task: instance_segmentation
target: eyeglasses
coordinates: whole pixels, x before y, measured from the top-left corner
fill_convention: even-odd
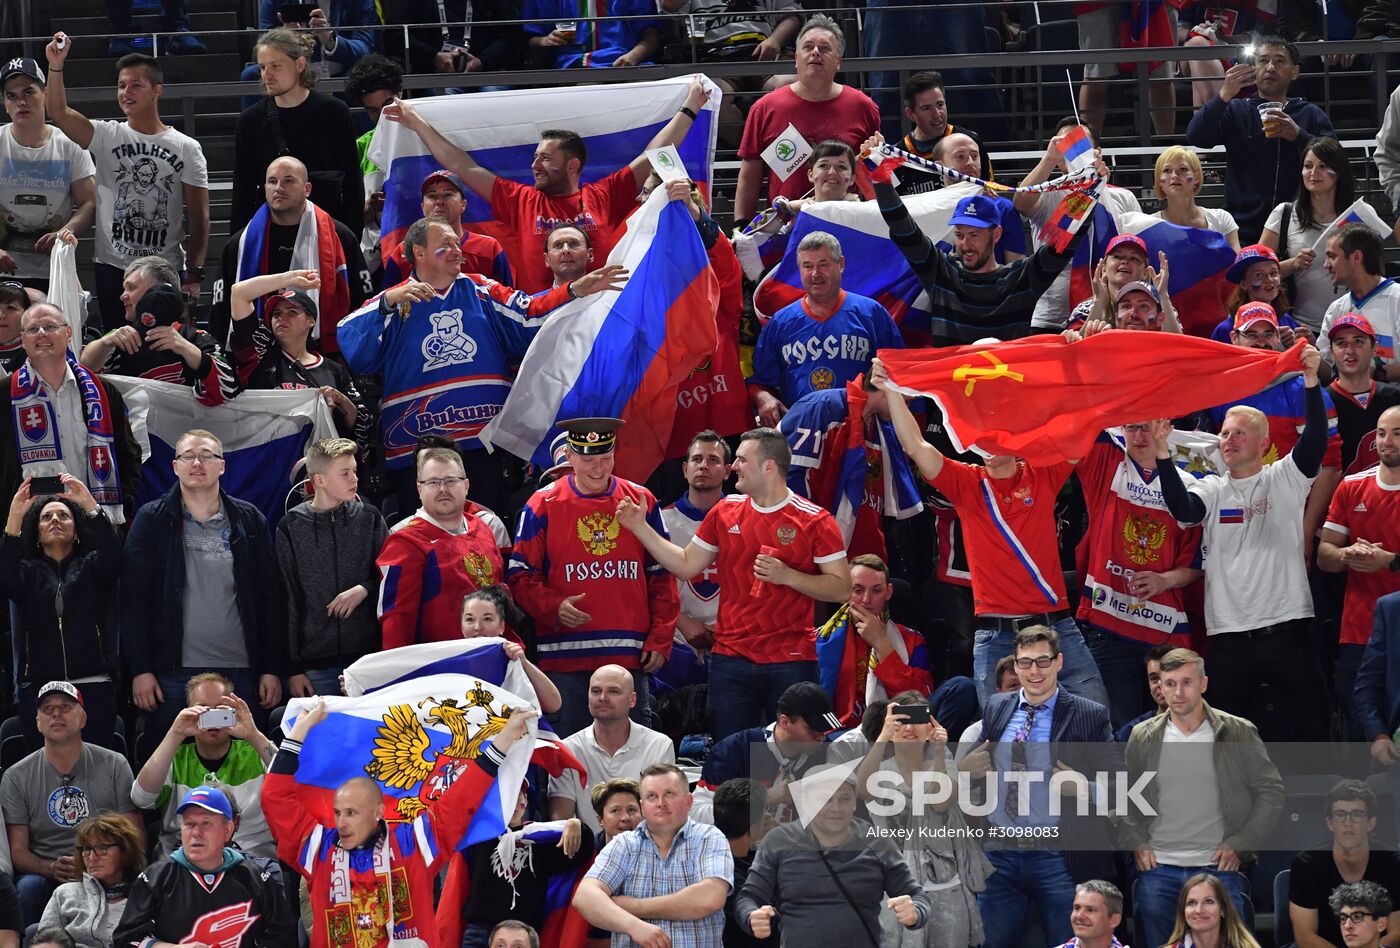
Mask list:
[[[1041,656],[1036,658],[1015,658],[1015,666],[1019,669],[1024,670],[1028,670],[1033,666],[1040,669],[1047,669],[1054,663],[1056,656]]]
[[[1151,423],[1142,423],[1138,424],[1126,424],[1121,427],[1125,433],[1145,433],[1150,431],[1151,427]]]
[[[79,851],[84,857],[88,857],[94,854],[101,857],[108,855],[118,845],[114,843],[101,843],[88,846],[83,846],[79,847]]]
[[[446,477],[442,478],[434,478],[418,481],[417,483],[432,490],[437,490],[444,487],[453,488],[467,480],[463,477]]]
[[[66,324],[47,323],[45,324],[35,325],[23,328],[22,332],[26,335],[35,336],[42,334],[57,334],[69,328]]]
[[[202,452],[198,453],[186,452],[175,456],[175,460],[187,464],[197,461],[204,465],[223,460],[223,455],[211,452]]]
[[[1338,913],[1338,918],[1341,925],[1352,924],[1360,924],[1368,919],[1380,917],[1375,913],[1360,911],[1353,912],[1342,912]]]
[[[1237,335],[1249,341],[1257,341],[1265,339],[1275,339],[1279,337],[1279,332],[1275,329],[1270,328],[1262,332],[1242,331],[1237,331]]]
[[[1349,822],[1359,824],[1366,822],[1371,818],[1369,812],[1364,810],[1342,811],[1334,810],[1330,812],[1329,817],[1333,822]]]

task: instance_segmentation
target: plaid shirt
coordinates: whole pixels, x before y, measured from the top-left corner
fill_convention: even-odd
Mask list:
[[[646,898],[673,894],[688,886],[708,878],[720,878],[732,890],[734,869],[731,849],[723,833],[714,826],[688,820],[679,830],[666,857],[660,854],[644,822],[636,830],[618,835],[603,848],[587,874],[587,878],[597,879],[609,888],[612,894]],[[696,921],[650,920],[666,933],[674,948],[721,948],[725,914],[720,910]],[[635,948],[636,943],[626,934],[612,933],[612,948]]]

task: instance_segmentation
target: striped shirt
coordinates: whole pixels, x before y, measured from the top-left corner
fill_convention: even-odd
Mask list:
[[[1004,340],[1032,335],[1031,319],[1036,303],[1071,260],[1078,245],[1079,235],[1062,254],[1045,245],[1028,257],[983,273],[966,272],[957,258],[940,251],[920,229],[890,184],[874,185],[879,209],[889,228],[891,239],[904,255],[929,296],[932,317],[930,331],[933,346],[969,344],[989,335]]]
[[[716,827],[687,820],[678,831],[667,854],[662,856],[644,823],[635,830],[618,835],[602,849],[586,877],[598,880],[607,886],[613,896],[624,895],[636,898],[650,898],[673,894],[704,879],[720,878],[732,889],[734,869],[732,852],[724,834]],[[697,920],[649,919],[666,933],[673,948],[721,948],[725,914],[721,910]],[[612,936],[611,948],[631,948],[637,944],[627,935],[614,932]]]

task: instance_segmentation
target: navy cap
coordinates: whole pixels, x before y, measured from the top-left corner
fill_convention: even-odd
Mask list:
[[[950,221],[951,225],[963,225],[987,228],[1001,226],[1001,213],[994,199],[984,195],[973,195],[960,200]]]

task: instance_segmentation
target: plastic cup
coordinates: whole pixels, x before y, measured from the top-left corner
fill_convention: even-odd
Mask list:
[[[1279,131],[1280,117],[1284,115],[1284,103],[1277,101],[1264,101],[1259,103],[1258,110],[1261,121],[1266,137],[1276,137]]]

